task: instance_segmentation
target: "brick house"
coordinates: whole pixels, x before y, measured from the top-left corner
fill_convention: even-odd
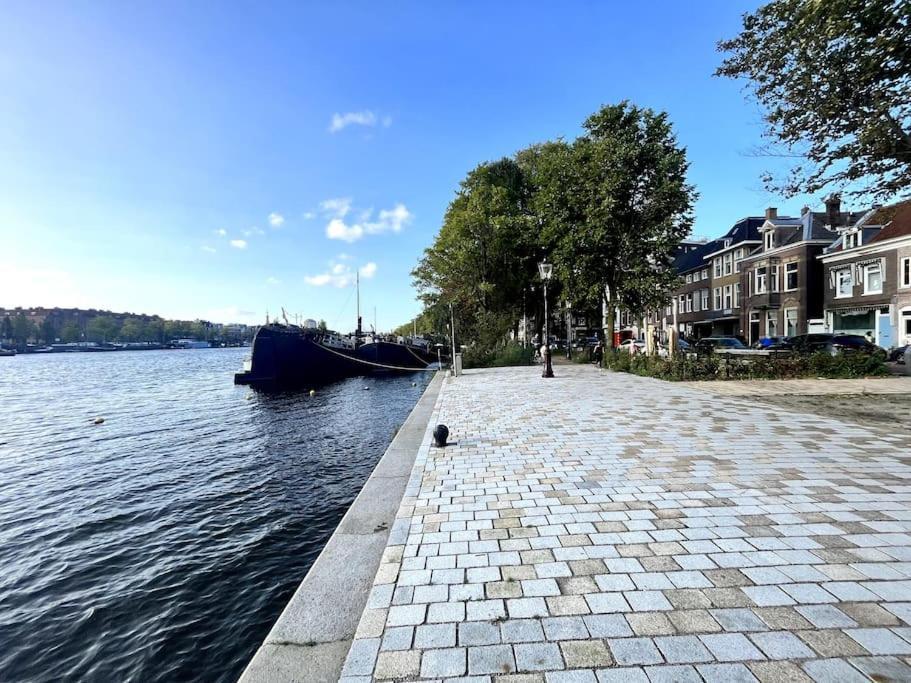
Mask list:
[[[690,242],[678,255],[674,262],[674,267],[682,283],[675,291],[671,307],[665,311],[665,318],[671,325],[676,324],[679,333],[687,338],[695,336],[695,326],[703,321],[711,307],[710,294],[710,268],[704,261],[704,256],[717,247],[717,242]]]
[[[826,212],[814,212],[805,207],[799,218],[778,217],[775,209],[768,209],[766,221],[758,229],[762,241],[743,261],[741,276],[742,305],[741,310],[741,324],[748,342],[752,344],[763,337],[792,336],[825,329],[824,313],[823,268],[817,257],[839,237],[836,229],[840,226],[850,224],[862,215],[841,212],[839,196],[834,195],[826,199]]]
[[[867,212],[859,220],[839,229],[839,237],[819,258],[823,266],[824,303],[827,328],[834,333],[861,334],[873,333],[877,344],[885,348],[911,343],[911,200],[884,207],[877,207]]]

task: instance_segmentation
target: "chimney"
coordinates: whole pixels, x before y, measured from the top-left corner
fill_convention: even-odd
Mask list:
[[[765,212],[765,216],[766,220],[773,220],[777,218],[777,207],[768,207]]]
[[[826,220],[828,225],[832,228],[838,227],[841,223],[840,202],[840,195],[836,193],[833,193],[824,200],[826,213]]]

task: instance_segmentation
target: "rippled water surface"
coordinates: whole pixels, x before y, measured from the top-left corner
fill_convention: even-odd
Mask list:
[[[321,389],[314,398],[304,393],[263,394],[231,384],[246,349],[59,354],[0,358],[0,680],[233,681],[240,674],[422,392],[430,373],[373,379],[355,378]],[[103,425],[91,424],[96,415],[106,418]]]

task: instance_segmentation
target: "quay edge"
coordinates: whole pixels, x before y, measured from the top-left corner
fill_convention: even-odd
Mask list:
[[[333,682],[338,680],[390,535],[419,449],[428,440],[437,399],[445,374],[438,371],[427,387],[313,565],[241,676],[240,683],[282,683],[294,681]]]

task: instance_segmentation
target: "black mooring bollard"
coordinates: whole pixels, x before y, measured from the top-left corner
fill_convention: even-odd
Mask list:
[[[434,445],[439,448],[446,447],[449,433],[448,426],[441,424],[436,426],[433,432]]]

